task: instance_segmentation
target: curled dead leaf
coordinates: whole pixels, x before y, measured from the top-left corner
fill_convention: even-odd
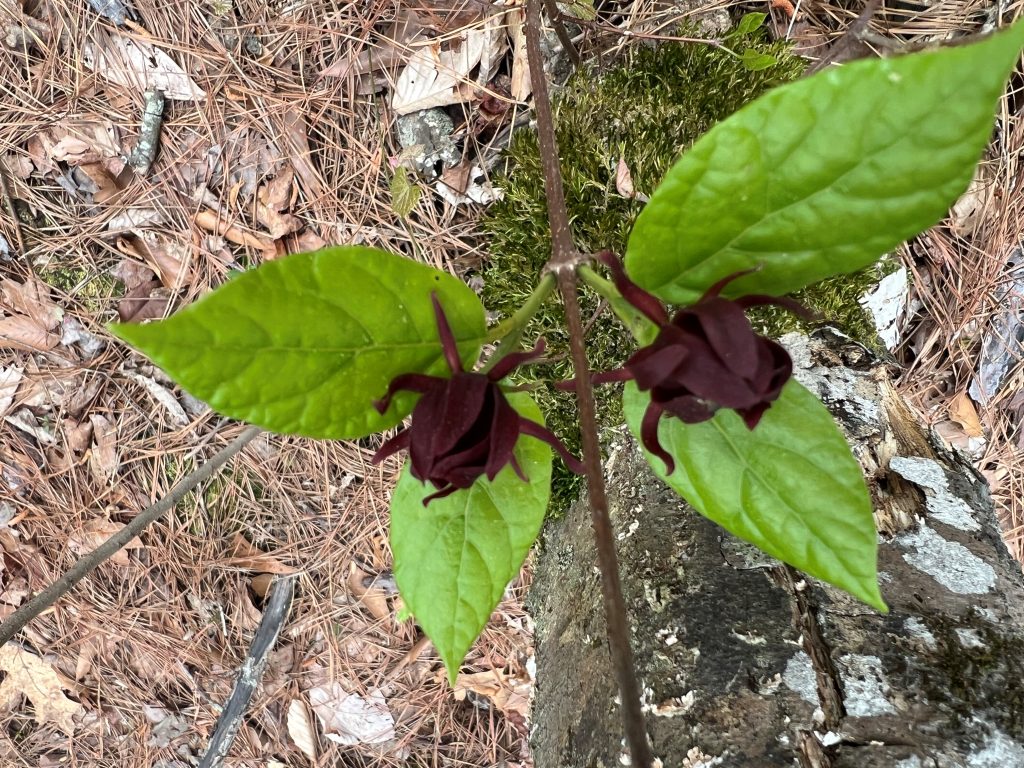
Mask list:
[[[317,754],[316,734],[313,729],[312,720],[306,705],[301,699],[293,699],[289,704],[287,716],[287,727],[289,735],[297,748],[311,760],[316,760]]]
[[[286,575],[296,573],[297,569],[284,563],[275,556],[262,551],[237,532],[231,542],[228,557],[218,561],[221,566],[254,571],[261,573]]]

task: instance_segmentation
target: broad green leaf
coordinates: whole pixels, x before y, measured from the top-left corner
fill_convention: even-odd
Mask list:
[[[451,275],[396,255],[364,247],[341,247],[285,257],[244,273],[164,321],[142,325],[113,325],[111,331],[146,354],[186,389],[220,413],[282,433],[330,439],[361,437],[397,424],[411,409],[416,396],[401,395],[383,417],[372,407],[372,401],[383,396],[392,377],[405,372],[447,373],[430,297],[436,291],[468,366],[476,360],[485,334],[484,310],[473,291]]]
[[[754,49],[745,49],[740,58],[745,69],[749,71],[759,71],[774,66],[778,60],[772,55],[762,53]]]
[[[760,12],[752,12],[744,15],[733,31],[729,33],[728,37],[742,37],[747,36],[762,25],[768,15]]]
[[[628,243],[626,266],[635,282],[670,303],[692,303],[711,285],[730,274],[760,266],[760,270],[730,284],[725,294],[788,293],[831,275],[855,271],[937,222],[967,186],[991,132],[996,103],[1024,42],[1023,22],[982,42],[891,59],[857,61],[775,89],[732,115],[698,140],[671,169],[638,218]]]
[[[491,483],[483,477],[471,487],[423,505],[422,500],[437,489],[412,477],[407,462],[392,498],[390,539],[394,558],[394,573],[402,598],[437,649],[453,682],[463,658],[486,624],[510,580],[516,576],[541,527],[550,494],[552,455],[548,445],[531,437],[520,436],[514,453],[529,482],[524,482],[507,466]],[[526,393],[511,393],[508,399],[521,414],[541,423],[541,411]]]
[[[688,424],[664,415],[659,426],[659,441],[677,463],[673,474],[666,477],[664,462],[649,453],[645,455],[656,473],[703,515],[772,556],[844,590],[880,610],[886,610],[877,583],[877,537],[871,503],[859,466],[833,419],[816,397],[792,379],[755,429],[749,430],[734,410],[722,409],[708,423]],[[626,421],[639,439],[640,424],[650,397],[628,382],[623,399]]]

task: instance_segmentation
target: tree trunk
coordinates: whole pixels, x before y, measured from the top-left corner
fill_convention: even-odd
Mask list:
[[[822,398],[844,430],[866,473],[875,502],[882,592],[892,611],[884,616],[834,589],[779,564],[695,513],[650,473],[634,442],[625,437],[615,441],[607,465],[610,501],[633,628],[632,638],[654,752],[666,768],[801,766],[805,768],[1016,768],[1024,766],[1024,577],[1003,544],[984,480],[964,461],[932,440],[892,389],[889,372],[860,346],[827,330],[812,338],[787,336],[799,380]],[[594,768],[627,765],[614,679],[606,648],[603,616],[587,508],[580,504],[546,532],[530,600],[537,627],[537,683],[532,741],[537,768]]]

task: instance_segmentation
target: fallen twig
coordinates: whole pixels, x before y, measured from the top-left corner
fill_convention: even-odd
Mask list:
[[[220,768],[233,742],[253,695],[267,664],[269,654],[290,612],[296,575],[277,576],[270,589],[266,607],[231,694],[223,708],[206,752],[200,761],[198,768]]]
[[[262,431],[259,427],[249,427],[231,443],[180,481],[168,494],[144,510],[122,529],[108,539],[96,549],[80,558],[64,575],[22,606],[0,625],[0,646],[10,640],[29,622],[53,604],[83,578],[125,546],[148,526],[172,508],[191,491],[210,477]]]
[[[127,160],[128,165],[132,167],[138,175],[145,175],[149,171],[158,150],[165,103],[165,98],[163,92],[159,90],[146,90],[145,95],[145,101],[138,141]]]

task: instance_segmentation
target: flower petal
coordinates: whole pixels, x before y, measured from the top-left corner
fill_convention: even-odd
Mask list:
[[[662,411],[661,406],[652,400],[645,411],[641,425],[641,439],[644,446],[649,452],[662,459],[666,466],[666,474],[673,474],[675,467],[674,460],[662,447],[658,438],[658,427]]]
[[[656,297],[639,287],[629,279],[619,259],[609,251],[604,251],[598,254],[598,259],[608,266],[612,273],[613,281],[623,298],[659,326],[667,323],[669,318],[663,305]]]
[[[749,374],[757,362],[757,337],[741,306],[734,302],[720,298],[716,298],[680,312],[692,315],[699,321],[703,333],[712,349],[729,370],[738,375]]]
[[[487,373],[487,377],[492,381],[497,382],[504,378],[517,366],[536,360],[542,356],[546,347],[546,343],[544,339],[540,337],[531,351],[515,352],[508,354],[495,364],[493,368]]]
[[[585,468],[581,461],[571,454],[554,433],[544,426],[531,420],[520,417],[520,433],[542,440],[549,444],[562,458],[568,468],[576,474],[582,475],[586,473]]]
[[[411,435],[409,429],[404,429],[384,443],[371,458],[371,464],[377,465],[386,458],[401,450],[408,448]],[[422,481],[425,478],[415,475],[415,467],[410,466],[415,476]]]
[[[436,293],[432,292],[431,297],[440,339],[446,360],[453,374],[463,371],[461,360],[455,340],[445,314]]]
[[[387,411],[394,396],[399,391],[410,391],[424,394],[432,388],[445,380],[441,378],[418,373],[408,373],[399,375],[392,379],[384,396],[380,399],[373,402],[374,406],[379,413],[383,414]]]

